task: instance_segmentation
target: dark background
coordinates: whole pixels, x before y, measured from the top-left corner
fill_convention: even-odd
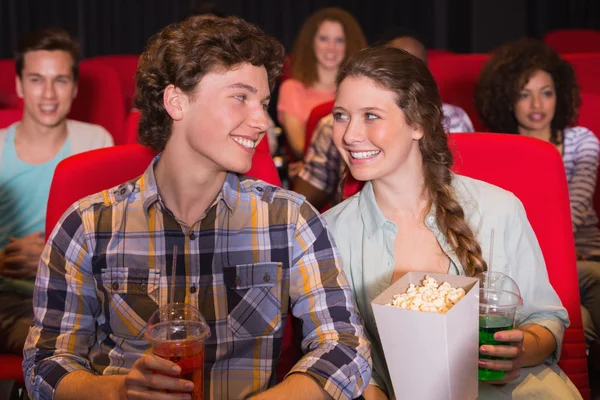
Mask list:
[[[236,15],[257,24],[280,40],[290,51],[295,35],[305,18],[320,7],[340,6],[356,16],[370,42],[375,41],[385,28],[391,25],[406,26],[420,34],[427,47],[453,50],[457,52],[487,52],[504,41],[523,36],[542,37],[545,32],[560,28],[589,28],[600,29],[600,0],[350,0],[344,1],[310,0],[218,0],[213,2],[226,13]],[[142,51],[148,37],[166,25],[186,17],[191,8],[199,4],[201,0],[0,0],[0,58],[9,58],[19,36],[33,29],[50,25],[63,27],[80,40],[83,57],[112,54],[136,54]]]

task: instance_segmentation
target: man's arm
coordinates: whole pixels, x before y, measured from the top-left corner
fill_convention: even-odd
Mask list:
[[[298,193],[304,195],[311,204],[316,208],[320,210],[331,200],[336,192],[340,179],[340,170],[341,158],[339,152],[333,142],[332,132],[333,116],[330,114],[319,121],[311,140],[310,146],[304,159],[304,165],[294,183],[293,189]]]
[[[319,210],[323,208],[330,200],[332,196],[331,192],[327,192],[319,189],[314,186],[300,177],[299,177],[294,180],[293,189],[296,192],[305,196],[308,202],[312,204],[315,208]]]
[[[272,388],[256,396],[251,397],[250,400],[274,400],[278,399],[297,400],[311,399],[312,400],[328,400],[332,398],[316,381],[309,376],[301,373],[296,373],[288,376],[284,381]]]
[[[370,345],[365,336],[361,320],[357,313],[349,285],[341,266],[341,258],[325,226],[324,221],[311,205],[305,202],[301,206],[296,225],[296,232],[293,251],[293,263],[290,273],[290,295],[293,315],[302,320],[303,333],[302,348],[306,354],[292,369],[287,379],[298,373],[307,374],[334,399],[346,399],[358,396],[370,380],[371,367],[370,362]]]
[[[30,279],[36,276],[37,269],[44,246],[44,238],[42,232],[33,232],[21,238],[10,238],[8,244],[0,253],[0,275],[11,278],[20,279]]]
[[[92,371],[87,357],[89,347],[96,333],[96,319],[99,306],[96,296],[95,280],[91,271],[91,261],[86,240],[81,216],[77,207],[71,207],[62,218],[59,226],[53,232],[42,254],[38,270],[33,299],[34,309],[34,320],[25,344],[23,367],[27,389],[33,398],[52,398],[57,385],[65,375],[75,371]]]

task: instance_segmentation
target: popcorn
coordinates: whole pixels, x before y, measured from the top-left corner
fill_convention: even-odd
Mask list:
[[[397,294],[392,297],[392,302],[385,305],[404,309],[427,312],[445,313],[465,295],[465,290],[462,288],[453,288],[447,281],[439,285],[435,278],[426,275],[422,282],[422,286],[416,286],[411,283],[405,294]]]

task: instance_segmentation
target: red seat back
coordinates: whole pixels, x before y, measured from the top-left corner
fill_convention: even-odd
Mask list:
[[[113,68],[117,73],[120,79],[123,96],[124,99],[125,113],[129,113],[132,107],[135,90],[135,75],[138,65],[139,55],[109,55],[105,56],[98,56],[87,59],[91,61],[96,61]]]
[[[593,93],[600,94],[600,77],[598,73],[600,70],[600,52],[596,53],[588,53],[566,54],[562,57],[569,62],[574,68],[578,83],[580,86],[582,92]]]
[[[5,109],[19,109],[23,107],[21,99],[16,95],[15,80],[16,76],[15,63],[13,59],[0,59],[0,108]]]
[[[550,281],[570,315],[571,326],[566,329],[561,358],[559,365],[578,388],[585,398],[590,398],[587,371],[586,351],[581,318],[579,291],[574,242],[571,222],[569,196],[563,161],[553,145],[536,139],[517,135],[474,133],[476,134],[451,134],[449,141],[455,157],[454,172],[485,181],[513,192],[523,203],[529,220],[537,237],[545,259]]]
[[[589,29],[563,29],[559,30],[556,30],[546,33],[543,41],[560,54],[573,53],[600,52],[600,31]]]
[[[306,129],[306,133],[304,153],[306,155],[308,149],[314,132],[320,120],[332,112],[334,101],[330,101],[319,105],[313,108],[311,112],[307,121]]]
[[[22,109],[0,109],[0,129],[6,128],[8,126],[22,119],[23,111]]]
[[[483,126],[476,111],[474,103],[474,91],[480,72],[489,59],[489,54],[457,54],[440,57],[436,57],[429,60],[429,68],[439,88],[440,95],[443,102],[463,108],[470,118],[473,123],[475,131],[481,130]]]

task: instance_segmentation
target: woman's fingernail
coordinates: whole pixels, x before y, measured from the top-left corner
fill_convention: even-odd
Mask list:
[[[178,374],[181,372],[181,368],[177,365],[175,365],[172,367],[172,371]]]
[[[187,382],[185,385],[185,389],[189,391],[193,390],[194,388],[194,384],[191,382]]]
[[[480,366],[484,366],[486,365],[486,361],[482,360],[479,360],[478,362]]]
[[[489,347],[487,346],[481,346],[480,348],[480,352],[485,353],[487,353],[489,351]]]

